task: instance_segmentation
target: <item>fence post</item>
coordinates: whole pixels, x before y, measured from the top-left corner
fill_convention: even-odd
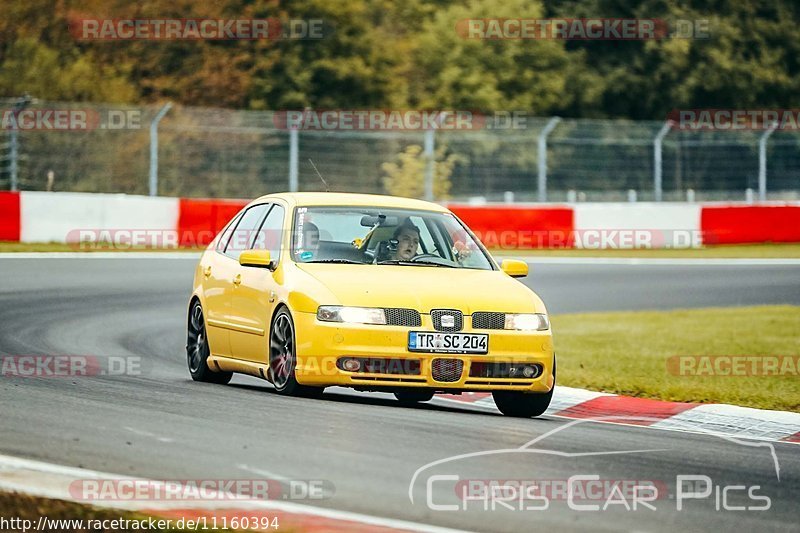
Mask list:
[[[654,167],[653,171],[654,179],[654,198],[656,202],[661,202],[663,186],[662,181],[662,142],[664,137],[666,136],[673,124],[673,121],[667,120],[662,126],[653,141],[654,153]]]
[[[19,190],[18,183],[18,128],[15,120],[10,132],[9,147],[9,163],[10,185],[10,190],[15,192]]]
[[[149,180],[149,196],[157,196],[158,192],[158,125],[161,120],[172,107],[171,103],[167,102],[158,112],[151,122],[150,127],[150,157]]]
[[[289,133],[289,192],[297,192],[299,188],[298,169],[299,145],[299,132],[297,128],[290,128]]]
[[[773,122],[765,132],[761,136],[759,139],[759,163],[758,186],[758,195],[759,201],[766,201],[767,177],[767,156],[766,151],[768,138],[769,138],[778,126],[778,122]]]
[[[538,193],[538,202],[547,202],[547,138],[561,120],[561,117],[552,117],[541,131],[538,137],[538,181],[537,185]]]
[[[10,191],[19,191],[18,172],[18,140],[19,130],[18,128],[19,112],[26,108],[32,101],[31,97],[26,94],[13,105],[14,115],[14,119],[10,133],[9,144],[9,163],[10,185]]]
[[[435,154],[435,138],[434,129],[432,128],[426,130],[424,136],[424,153],[425,161],[424,184],[424,199],[427,201],[434,201],[434,176]]]

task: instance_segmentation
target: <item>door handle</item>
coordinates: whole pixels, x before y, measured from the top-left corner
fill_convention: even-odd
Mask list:
[[[203,274],[205,278],[209,278],[211,274],[211,266],[207,266],[204,270],[203,268]]]
[[[241,284],[242,280],[241,278],[241,274],[237,274],[234,278],[233,281],[233,285],[237,287]]]

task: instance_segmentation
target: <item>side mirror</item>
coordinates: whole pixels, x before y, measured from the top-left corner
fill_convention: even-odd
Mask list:
[[[239,257],[239,262],[240,266],[266,268],[272,268],[272,262],[269,250],[257,249],[250,249],[242,252]]]
[[[529,273],[528,264],[524,261],[509,259],[504,259],[501,264],[501,270],[511,277],[517,278],[526,277]]]

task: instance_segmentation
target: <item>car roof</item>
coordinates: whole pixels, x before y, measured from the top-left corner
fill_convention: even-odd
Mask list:
[[[299,192],[295,193],[276,193],[259,197],[256,201],[268,200],[278,198],[296,206],[343,206],[376,207],[409,209],[448,212],[446,208],[438,204],[421,200],[384,195],[328,192]]]

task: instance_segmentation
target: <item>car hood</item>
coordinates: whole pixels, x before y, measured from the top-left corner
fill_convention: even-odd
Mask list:
[[[411,308],[427,314],[431,309],[457,309],[468,315],[476,311],[526,312],[545,312],[543,303],[529,288],[500,271],[489,271],[418,266],[374,265],[297,264],[299,268],[321,282],[340,302],[332,302],[350,306]]]

